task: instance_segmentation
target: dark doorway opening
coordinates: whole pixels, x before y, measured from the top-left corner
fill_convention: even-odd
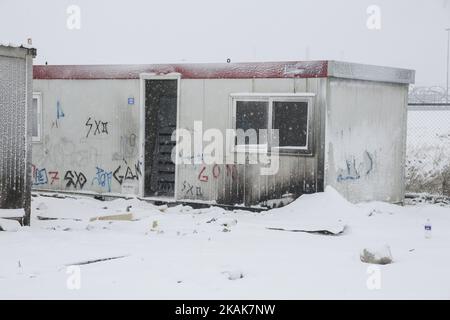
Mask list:
[[[174,79],[156,80],[145,80],[145,153],[144,157],[145,165],[144,196],[158,196],[173,197],[175,188],[175,165],[170,157],[176,142],[171,140],[172,133],[176,130],[177,122],[177,100],[178,80]]]

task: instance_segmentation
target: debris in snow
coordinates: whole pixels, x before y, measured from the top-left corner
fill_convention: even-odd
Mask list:
[[[88,231],[95,230],[96,227],[90,224],[88,224],[85,229]]]
[[[343,234],[345,231],[346,227],[344,224],[341,229],[338,232],[336,228],[332,231],[326,230],[302,230],[292,229],[292,230],[280,228],[266,228],[269,230],[279,231],[296,232],[301,232],[313,234],[328,235],[335,236]]]
[[[0,231],[15,232],[17,232],[18,231],[20,227],[20,223],[17,221],[0,218]]]
[[[159,210],[165,213],[200,213],[198,212],[194,212],[197,210],[193,210],[193,208],[189,206],[185,206],[180,204],[180,205],[173,206],[169,207],[167,205],[163,205],[156,208]]]
[[[155,209],[161,211],[159,212],[165,213],[168,208],[168,206],[166,205],[159,205],[161,206],[156,206]]]
[[[20,260],[18,260],[18,265],[17,263],[18,269],[18,274],[22,275],[23,273],[23,268]]]
[[[282,195],[281,199],[271,199],[266,201],[262,203],[262,206],[266,208],[279,208],[289,204],[293,202],[296,198],[293,193],[287,193]]]
[[[130,213],[126,214],[112,215],[105,216],[102,216],[94,217],[90,219],[91,222],[94,221],[98,220],[103,221],[129,221],[133,220],[133,215]]]
[[[73,196],[65,195],[67,194],[51,193],[53,194],[45,193],[33,193],[32,196],[35,197],[39,197],[39,196],[43,197],[47,197],[61,199],[77,199],[77,197]]]
[[[424,226],[425,236],[426,239],[430,239],[432,235],[432,227],[431,220],[428,218],[426,221]]]
[[[43,202],[41,202],[36,208],[36,210],[41,210],[39,211],[46,210],[48,209],[47,205]]]
[[[228,218],[218,218],[220,219],[215,219],[214,222],[215,222],[222,226],[229,228],[233,226],[237,225],[238,221],[236,219]]]
[[[22,218],[25,216],[25,212],[24,209],[0,209],[0,218]]]
[[[77,266],[84,265],[101,262],[107,261],[114,260],[127,257],[127,255],[121,255],[123,256],[118,256],[112,257],[102,258],[91,260],[90,260],[79,262],[68,264],[65,266]]]
[[[209,220],[205,222],[208,223],[208,224],[214,222],[218,220],[216,218],[212,218]]]
[[[386,212],[376,209],[372,209],[368,215],[370,217],[371,217],[377,214],[382,214]],[[393,213],[391,212],[387,212],[389,215],[393,215]]]
[[[39,220],[46,221],[65,220],[80,221],[82,221],[82,219],[70,218],[57,218],[41,216],[37,216],[35,217]]]
[[[230,271],[225,271],[221,273],[224,274],[227,276],[228,280],[236,280],[244,278],[244,273],[239,270],[234,270]]]
[[[393,259],[391,254],[390,247],[387,245],[382,246],[382,247],[374,249],[366,249],[368,248],[363,249],[363,250],[360,255],[360,260],[365,263],[375,264],[379,264],[382,265],[389,264],[393,262]]]
[[[154,220],[152,223],[152,225],[150,229],[150,232],[156,232],[156,234],[164,234],[164,231],[159,229],[159,224],[158,220]],[[145,234],[149,234],[147,231]],[[179,232],[177,232],[177,235],[179,235]],[[184,233],[183,235],[185,235]]]

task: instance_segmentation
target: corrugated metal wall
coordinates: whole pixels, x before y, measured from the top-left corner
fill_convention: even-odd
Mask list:
[[[0,55],[0,117],[1,121],[0,130],[0,208],[9,209],[25,208],[28,217],[30,212],[30,181],[31,165],[29,160],[31,155],[30,136],[27,132],[31,127],[26,123],[29,119],[27,104],[31,104],[32,84],[32,68],[31,57],[23,58],[11,57]]]

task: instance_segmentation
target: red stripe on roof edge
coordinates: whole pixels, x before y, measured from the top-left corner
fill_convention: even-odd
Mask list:
[[[118,79],[139,79],[140,73],[151,73],[160,75],[172,73],[177,73],[181,74],[181,78],[188,79],[233,79],[256,78],[308,78],[327,77],[328,71],[328,61],[288,61],[286,62],[266,62],[244,63],[216,63],[184,64],[164,64],[142,65],[35,65],[33,68],[33,75],[34,79],[64,79],[71,80]]]

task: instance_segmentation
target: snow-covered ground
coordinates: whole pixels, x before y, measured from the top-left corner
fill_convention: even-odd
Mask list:
[[[450,110],[429,110],[425,111],[408,111],[408,126],[406,168],[406,186],[408,191],[413,192],[424,192],[432,194],[445,194],[450,195]]]
[[[210,299],[323,299],[333,298],[380,299],[450,298],[450,208],[433,205],[399,206],[376,202],[354,205],[347,202],[333,189],[327,188],[326,192],[301,197],[286,207],[260,213],[237,210],[233,212],[214,207],[206,209],[193,209],[187,206],[159,207],[137,200],[100,201],[85,197],[56,198],[36,195],[32,202],[33,211],[32,226],[20,228],[18,232],[0,232],[0,299],[37,298],[77,299],[81,298]],[[394,261],[387,265],[372,265],[360,262],[360,254],[363,248],[379,248],[389,245]],[[339,235],[329,235],[277,230],[272,229],[305,230],[327,230]],[[424,224],[428,218],[432,224],[432,239],[425,239]],[[121,214],[124,221],[99,220],[100,216]]]

